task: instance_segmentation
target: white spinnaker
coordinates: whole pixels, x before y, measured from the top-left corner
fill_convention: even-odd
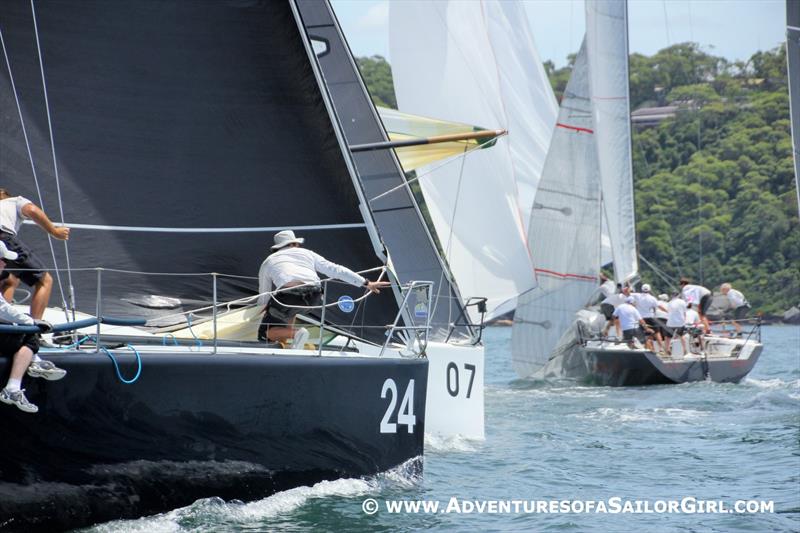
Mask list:
[[[535,286],[532,257],[525,241],[529,214],[555,119],[557,106],[547,77],[533,44],[523,6],[515,1],[390,2],[390,40],[392,69],[399,110],[415,114],[509,130],[491,150],[478,150],[435,169],[419,169],[420,185],[437,234],[463,298],[486,296],[489,318],[514,308],[516,295]]]
[[[546,364],[562,336],[575,321],[575,313],[584,306],[598,287],[598,273],[600,265],[601,207],[600,180],[588,80],[585,44],[576,58],[571,77],[565,90],[557,122],[533,206],[528,239],[535,255],[538,287],[519,296],[514,320],[512,338],[512,364],[519,377],[535,376]]]
[[[618,282],[623,282],[635,277],[638,272],[638,259],[636,245],[631,138],[628,66],[627,7],[623,0],[594,0],[586,3],[586,47],[589,70],[589,85],[592,96],[595,131],[603,194],[604,207],[612,248],[615,276]]]

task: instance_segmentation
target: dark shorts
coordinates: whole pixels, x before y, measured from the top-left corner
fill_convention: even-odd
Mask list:
[[[701,316],[705,316],[707,311],[710,306],[712,299],[712,294],[707,294],[700,299],[699,306],[699,313]]]
[[[26,346],[30,348],[34,354],[39,352],[39,347],[38,338],[37,334],[12,334],[0,333],[0,356],[12,358],[21,347]]]
[[[676,327],[671,327],[665,326],[665,335],[671,338],[677,336],[683,336],[686,332],[686,326]]]
[[[623,340],[631,340],[635,338],[639,340],[642,344],[645,342],[645,333],[642,328],[637,326],[636,328],[623,331]]]
[[[612,320],[613,316],[613,313],[615,309],[613,305],[611,304],[605,303],[601,303],[600,309],[602,314],[605,316],[606,320]]]
[[[660,320],[654,317],[644,318],[645,323],[652,328],[653,332],[652,334],[648,334],[648,336],[652,336],[660,332],[663,334],[664,323]]]
[[[734,319],[745,319],[749,311],[750,307],[749,305],[742,305],[744,306],[737,307],[734,311]]]
[[[267,340],[267,331],[269,326],[275,326],[284,327],[298,314],[311,311],[310,309],[303,309],[294,306],[313,307],[322,306],[322,288],[317,286],[304,286],[276,293],[268,302],[263,318],[258,331],[258,340]]]
[[[9,250],[19,253],[16,260],[6,260],[6,269],[0,275],[0,280],[4,280],[8,278],[9,274],[13,274],[19,278],[27,285],[32,287],[38,283],[44,277],[46,268],[44,264],[33,251],[16,237],[4,232],[0,232],[0,238],[6,245]],[[16,269],[25,269],[23,270],[14,270]]]

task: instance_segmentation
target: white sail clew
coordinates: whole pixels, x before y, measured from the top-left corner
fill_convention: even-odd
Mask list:
[[[595,131],[603,194],[604,211],[611,240],[615,276],[618,282],[630,280],[638,274],[638,258],[636,244],[632,163],[628,68],[627,7],[625,2],[620,0],[596,0],[586,3],[586,46],[589,69],[589,84],[592,96]]]
[[[454,1],[420,2],[390,2],[390,51],[395,89],[400,110],[407,113],[509,130],[491,150],[476,150],[437,168],[419,169],[420,185],[437,234],[463,298],[486,296],[490,318],[513,308],[516,295],[535,286],[532,257],[526,244],[527,228],[531,207],[555,120],[557,106],[541,61],[536,53],[523,6],[513,1]]]
[[[597,276],[600,266],[601,210],[600,179],[589,88],[585,45],[581,47],[575,62],[570,80],[565,90],[558,118],[533,207],[528,240],[535,254],[538,287],[518,297],[512,336],[512,360],[515,371],[522,377],[536,375],[546,364],[552,352],[556,351],[560,339],[573,323],[576,311],[584,306],[598,287]]]

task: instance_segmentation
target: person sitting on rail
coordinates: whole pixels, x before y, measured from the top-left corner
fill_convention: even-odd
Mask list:
[[[33,413],[38,412],[38,408],[34,403],[29,402],[21,386],[22,380],[26,372],[30,377],[40,377],[50,380],[57,380],[63,378],[67,372],[55,366],[52,362],[43,360],[33,361],[39,349],[38,337],[37,333],[14,333],[0,332],[0,357],[12,357],[10,376],[6,385],[0,392],[0,402],[15,406],[24,412]],[[21,312],[6,301],[0,293],[0,321],[7,324],[22,325],[36,325],[45,332],[52,330],[52,325],[42,319],[35,319]],[[0,273],[5,267],[6,261],[13,261],[17,259],[17,253],[8,249],[4,242],[0,241]]]

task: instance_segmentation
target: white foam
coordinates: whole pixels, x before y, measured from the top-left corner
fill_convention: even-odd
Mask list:
[[[779,378],[767,379],[763,380],[751,378],[745,378],[743,382],[747,385],[751,385],[763,389],[778,389],[789,388],[800,389],[800,379],[789,381],[784,381]]]
[[[580,418],[596,420],[600,419],[621,422],[631,422],[648,421],[668,419],[671,420],[690,420],[708,416],[707,412],[690,409],[672,408],[656,408],[645,410],[625,408],[621,409],[609,408],[599,408],[590,412],[571,415],[576,418]]]
[[[199,515],[207,516],[213,514],[216,522],[227,524],[237,523],[247,524],[288,514],[302,507],[312,500],[336,497],[353,498],[379,493],[386,488],[409,488],[418,484],[420,479],[415,464],[419,457],[408,461],[389,471],[364,479],[342,479],[320,482],[312,486],[302,486],[276,493],[261,500],[249,503],[233,502],[228,503],[219,498],[210,498],[199,500],[188,506],[158,515],[132,520],[120,520],[96,526],[88,530],[97,533],[172,533],[184,530],[181,523],[187,519]]]
[[[473,452],[477,451],[482,440],[471,439],[460,434],[448,436],[431,435],[426,433],[425,438],[425,449],[426,453],[435,452]]]

